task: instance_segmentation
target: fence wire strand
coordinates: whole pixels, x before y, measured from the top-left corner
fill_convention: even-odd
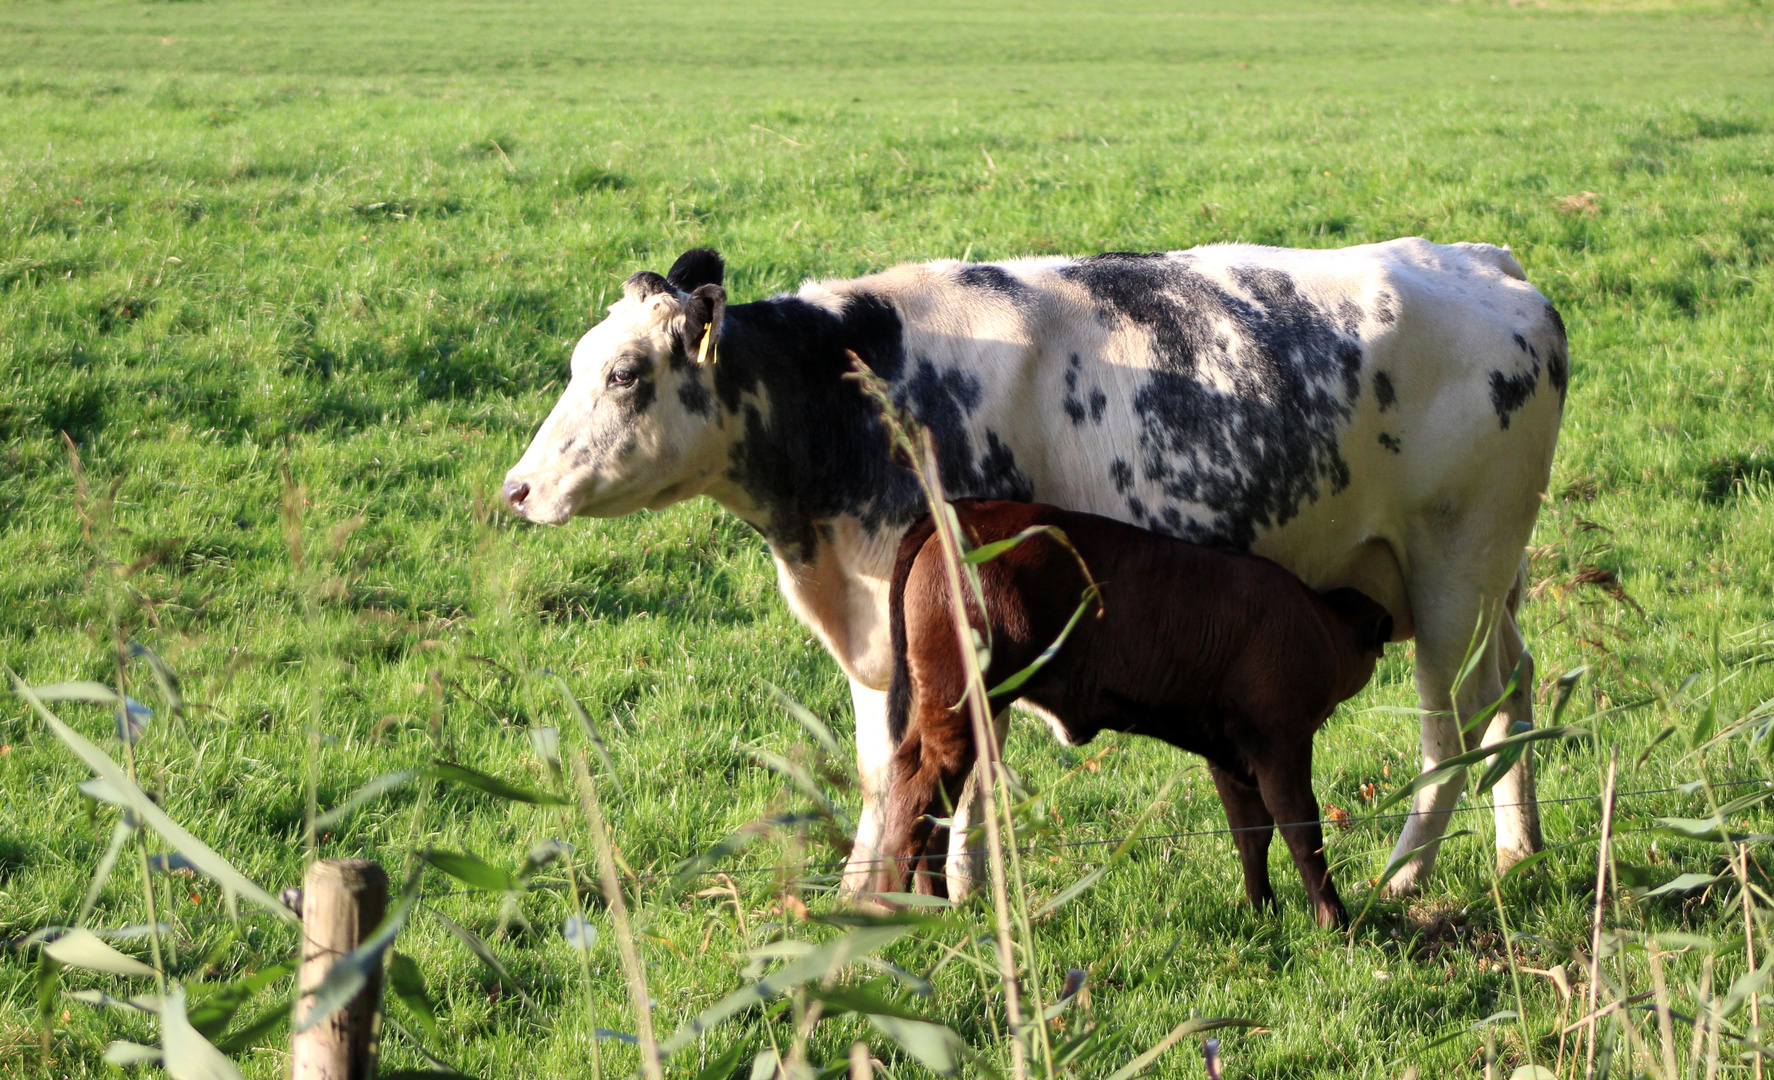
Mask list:
[[[846,868],[847,863],[809,872],[805,864],[756,867],[731,866],[630,875],[620,878],[626,885],[679,878],[692,879],[723,875],[730,877],[797,874],[804,879],[834,876]],[[1311,820],[1257,826],[1200,829],[1145,835],[1135,838],[1134,843],[1190,840],[1267,829],[1280,829],[1314,824],[1340,829],[1411,817],[1414,809],[1348,818],[1342,821]],[[1600,793],[1537,800],[1533,803],[1504,803],[1476,802],[1439,812],[1451,817],[1458,814],[1528,805],[1544,806],[1599,801]],[[1117,837],[1029,844],[1019,849],[1025,855],[1046,851],[1080,849],[1124,842]],[[1615,799],[1681,792],[1690,785],[1668,786],[1615,792]],[[467,889],[424,891],[420,898],[429,901],[469,895],[485,895],[489,890]],[[175,917],[174,923],[200,924],[236,918],[224,911],[211,914]],[[1774,778],[1763,777],[1713,783],[1713,789],[1774,784]],[[526,891],[553,891],[566,888],[566,882],[531,882]],[[40,934],[57,928],[46,927],[27,937],[10,940],[4,944],[14,949],[23,948]],[[1615,836],[1655,831],[1655,826],[1629,830],[1616,830]],[[892,860],[877,859],[860,862],[857,866],[875,866]],[[238,918],[250,919],[267,913],[242,911]]]

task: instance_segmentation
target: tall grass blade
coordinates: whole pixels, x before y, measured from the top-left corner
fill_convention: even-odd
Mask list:
[[[766,976],[728,995],[682,1026],[660,1045],[661,1058],[676,1053],[725,1021],[794,987],[828,977],[862,955],[883,947],[911,929],[910,925],[885,925],[858,928],[842,936],[818,945]]]
[[[441,1041],[442,1036],[423,976],[415,961],[409,956],[396,950],[390,952],[387,971],[389,988],[430,1038],[435,1042]]]
[[[89,680],[76,680],[46,685],[33,688],[33,692],[42,701],[70,701],[102,705],[115,705],[119,700],[115,691],[104,684]]]
[[[1554,704],[1548,726],[1558,726],[1565,710],[1569,704],[1577,684],[1589,671],[1589,666],[1585,664],[1572,668],[1559,678],[1554,688]]]
[[[50,711],[30,688],[8,667],[6,671],[16,693],[25,698],[55,735],[89,767],[116,790],[143,822],[162,836],[197,868],[235,895],[244,897],[287,922],[300,922],[285,905],[245,877],[227,861],[170,818],[139,789],[110,757],[79,733],[66,725]]]
[[[1398,788],[1376,803],[1370,815],[1375,815],[1424,788],[1438,785],[1454,777],[1473,765],[1490,757],[1533,742],[1555,739],[1583,738],[1591,735],[1587,729],[1572,727],[1549,727],[1532,729],[1512,735],[1502,740],[1445,759],[1435,767],[1420,774],[1407,784]]]
[[[438,760],[424,773],[434,779],[460,784],[501,800],[536,805],[566,805],[568,800],[550,793],[539,793],[509,783],[500,779],[456,763]]]
[[[44,947],[44,952],[59,963],[69,966],[112,974],[136,977],[152,977],[156,974],[154,968],[106,943],[90,930],[76,927]]]
[[[185,1008],[185,990],[181,987],[173,987],[166,996],[166,1004],[161,1013],[163,1058],[164,1067],[173,1080],[244,1080],[240,1071],[223,1053],[205,1039],[188,1021]]]
[[[1142,1071],[1178,1042],[1190,1036],[1224,1028],[1257,1028],[1261,1026],[1255,1021],[1238,1018],[1193,1018],[1179,1024],[1155,1045],[1109,1076],[1106,1080],[1127,1080]]]
[[[1179,770],[1167,780],[1151,803],[1142,811],[1130,828],[1126,837],[1103,865],[1090,871],[1033,912],[1031,918],[1043,917],[1088,890],[1122,862],[1138,840],[1146,824],[1164,803],[1165,798],[1187,770]]]
[[[136,641],[131,640],[127,647],[129,654],[146,662],[169,710],[176,716],[184,714],[185,705],[180,679],[170,666],[155,652]]]
[[[124,845],[133,837],[136,831],[132,817],[126,809],[121,819],[114,824],[110,841],[95,871],[75,921],[77,925],[84,924],[94,908],[119,858]]]
[[[419,854],[422,860],[453,878],[476,890],[507,892],[521,890],[524,883],[509,871],[491,865],[470,853],[457,853],[427,849]]]
[[[243,1053],[258,1046],[261,1041],[289,1022],[292,1002],[286,998],[264,1007],[242,1026],[215,1041],[216,1048],[226,1054],[233,1055]]]
[[[622,783],[614,762],[593,721],[564,678],[548,671],[561,696],[573,714],[594,751],[605,774],[619,794],[622,790]]]
[[[1518,662],[1499,697],[1478,711],[1461,726],[1462,733],[1467,733],[1481,729],[1511,696],[1533,662],[1525,652]]]
[[[546,1023],[546,1013],[521,985],[480,937],[436,910],[431,914],[497,977],[501,983],[514,992],[537,1019]]]
[[[817,782],[807,767],[764,749],[753,746],[751,753],[761,764],[789,780],[810,799],[815,802],[826,816],[848,827],[848,816]]]
[[[773,696],[808,733],[827,756],[836,761],[843,762],[851,759],[827,725],[814,713],[774,684],[766,682],[766,686]]]
[[[940,1075],[949,1076],[957,1073],[967,1053],[967,1046],[960,1036],[947,1026],[923,1020],[906,1019],[892,1014],[868,1014],[869,1022],[927,1068]]]
[[[363,806],[385,795],[395,792],[421,775],[420,770],[407,769],[386,773],[369,781],[354,792],[342,803],[315,817],[312,827],[317,831],[328,829],[342,821]]]
[[[1474,835],[1473,831],[1462,829],[1429,841],[1396,856],[1389,861],[1378,876],[1371,883],[1367,898],[1361,910],[1353,921],[1348,934],[1352,951],[1355,939],[1354,932],[1363,923],[1386,886],[1399,871],[1421,852],[1432,846],[1442,845],[1457,838]]]
[[[117,998],[98,990],[65,991],[66,998],[97,1008],[129,1009],[157,1016],[163,1007],[163,1001],[159,994],[134,995],[126,999]]]
[[[617,874],[614,849],[598,797],[597,788],[582,753],[572,758],[573,777],[578,790],[581,808],[596,856],[600,886],[606,901],[634,1017],[643,1073],[650,1080],[664,1080],[661,1055],[652,1023],[652,1001],[648,991],[645,970],[628,916],[627,906]]]
[[[213,1040],[223,1032],[240,1009],[266,987],[293,974],[298,966],[294,961],[271,966],[241,979],[215,987],[192,1008],[187,1011],[189,1022],[207,1039]]]
[[[163,1059],[163,1052],[161,1048],[144,1045],[124,1040],[117,1040],[108,1045],[102,1057],[106,1063],[122,1068],[148,1063],[160,1063]]]

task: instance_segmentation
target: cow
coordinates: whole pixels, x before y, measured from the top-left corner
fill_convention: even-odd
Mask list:
[[[806,283],[795,293],[728,305],[721,257],[709,248],[686,251],[664,276],[643,270],[572,350],[571,379],[502,487],[509,508],[532,522],[560,524],[575,516],[613,517],[706,494],[753,526],[769,544],[783,595],[850,678],[863,806],[844,884],[861,889],[878,854],[886,780],[894,746],[886,723],[888,579],[901,535],[924,511],[918,482],[891,461],[882,417],[847,375],[854,350],[935,439],[942,482],[951,495],[1041,502],[1115,518],[1196,543],[1267,556],[1319,591],[1352,586],[1388,608],[1399,640],[1414,638],[1424,768],[1532,723],[1532,662],[1517,625],[1524,552],[1548,481],[1570,372],[1563,322],[1506,248],[1410,238],[1328,251],[1217,244],[1182,251],[903,265],[857,279]],[[1412,891],[1430,871],[1462,778],[1420,789],[1395,849],[1394,893]],[[1531,757],[1525,754],[1495,789],[1497,862],[1508,867],[1541,847]],[[975,856],[957,845],[948,864],[951,891],[965,891]],[[1487,724],[1463,737],[1464,722],[1503,694],[1513,688]],[[959,824],[978,811],[965,799]]]
[[[1387,609],[1353,588],[1341,588],[1320,596],[1270,559],[1202,547],[1107,518],[1036,504],[971,499],[954,501],[957,522],[971,547],[1016,540],[1015,545],[977,568],[980,602],[968,617],[991,644],[984,684],[996,688],[1029,668],[1057,641],[1064,644],[1026,681],[989,698],[993,716],[1018,698],[1041,709],[1065,745],[1084,745],[1105,729],[1152,736],[1207,758],[1242,863],[1247,897],[1259,909],[1276,904],[1267,867],[1272,833],[1280,827],[1320,925],[1345,925],[1348,915],[1330,876],[1311,778],[1313,738],[1338,704],[1365,688],[1394,628]],[[930,866],[929,851],[947,852],[940,823],[960,800],[978,752],[970,719],[961,702],[968,686],[944,557],[930,516],[909,529],[896,555],[889,598],[893,667],[888,700],[889,732],[898,745],[890,772],[882,846],[886,858],[873,883],[874,891],[946,894],[940,866]],[[1078,620],[1077,610],[1095,602],[1097,614]]]

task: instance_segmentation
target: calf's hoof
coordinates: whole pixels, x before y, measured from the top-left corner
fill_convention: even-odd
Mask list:
[[[1344,929],[1349,925],[1349,918],[1347,910],[1341,902],[1321,902],[1315,906],[1315,916],[1319,927]]]

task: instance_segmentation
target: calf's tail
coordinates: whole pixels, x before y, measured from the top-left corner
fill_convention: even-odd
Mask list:
[[[887,699],[887,719],[890,738],[896,747],[903,739],[909,724],[912,691],[907,656],[907,635],[905,623],[905,588],[918,555],[934,533],[934,519],[927,514],[910,528],[902,539],[890,580],[889,609],[890,646],[892,651],[892,670]]]

